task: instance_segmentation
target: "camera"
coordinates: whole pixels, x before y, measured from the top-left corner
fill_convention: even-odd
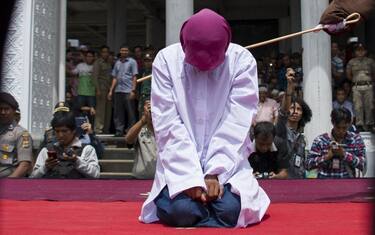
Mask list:
[[[255,178],[260,179],[265,179],[269,178],[269,173],[267,172],[262,172],[264,173],[260,173],[256,175],[255,174]]]
[[[336,150],[340,148],[338,147],[346,147],[346,145],[344,144],[340,144],[335,141],[332,141],[330,144],[333,150]]]
[[[340,148],[339,147],[338,143],[333,141],[332,143],[331,141],[331,145],[332,149],[336,150],[336,149]]]

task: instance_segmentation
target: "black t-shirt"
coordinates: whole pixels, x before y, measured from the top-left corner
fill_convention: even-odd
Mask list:
[[[271,151],[264,153],[254,152],[250,155],[248,159],[252,168],[253,168],[253,172],[268,173],[272,172],[277,173],[282,169],[287,169],[289,166],[288,148],[287,147],[286,141],[285,141],[278,137],[275,137],[274,141],[277,151]]]

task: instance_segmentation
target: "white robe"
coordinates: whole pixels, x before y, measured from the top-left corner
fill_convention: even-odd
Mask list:
[[[218,175],[220,185],[228,183],[232,186],[231,191],[239,195],[241,199],[241,210],[236,227],[245,227],[249,224],[260,222],[270,203],[269,199],[252,174],[252,170],[247,159],[251,152],[251,144],[249,133],[252,118],[256,114],[258,99],[258,87],[256,61],[249,51],[238,45],[231,43],[227,49],[224,62],[212,71],[200,71],[196,68],[184,62],[185,55],[179,42],[170,46],[159,52],[153,64],[151,100],[152,116],[158,151],[158,156],[156,173],[151,192],[144,204],[139,218],[141,222],[150,223],[158,220],[156,213],[156,207],[153,200],[167,184],[171,199],[188,188],[200,186],[205,189],[204,175]]]

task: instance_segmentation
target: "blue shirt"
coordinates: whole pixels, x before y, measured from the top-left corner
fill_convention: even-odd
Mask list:
[[[333,109],[345,108],[349,110],[351,112],[352,118],[355,117],[355,114],[352,102],[351,102],[347,100],[345,100],[343,104],[340,104],[336,99],[333,103]]]
[[[129,57],[123,60],[121,59],[116,62],[111,75],[117,79],[117,84],[115,89],[115,93],[130,93],[132,89],[132,80],[134,76],[138,74],[137,62],[133,59]]]

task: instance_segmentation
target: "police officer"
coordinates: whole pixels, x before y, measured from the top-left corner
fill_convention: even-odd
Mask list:
[[[19,107],[18,103],[12,95],[4,92],[0,92],[0,178],[7,177],[22,177],[26,176],[31,168],[32,158],[32,139],[28,131],[24,128],[17,124],[15,119],[16,111]]]
[[[356,114],[356,124],[357,128],[361,131],[366,130],[371,130],[374,124],[373,109],[373,85],[375,78],[375,61],[372,59],[366,56],[367,52],[363,44],[359,43],[354,47],[355,58],[351,59],[347,65],[346,71],[348,79],[353,82],[353,101]]]
[[[151,88],[151,79],[142,82],[139,87],[139,100],[138,107],[139,115],[142,116],[143,114],[144,108],[144,104],[146,100],[150,100]],[[153,57],[151,53],[148,53],[144,55],[143,60],[144,67],[140,73],[142,75],[141,77],[149,76],[152,72],[152,63],[154,58]]]

